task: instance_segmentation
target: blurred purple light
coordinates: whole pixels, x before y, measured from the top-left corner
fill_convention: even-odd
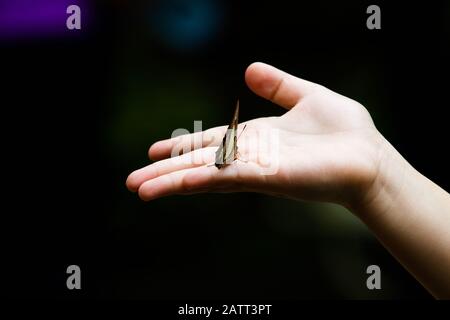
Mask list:
[[[4,38],[29,37],[35,37],[59,35],[66,33],[68,31],[66,27],[66,20],[69,15],[66,12],[67,7],[73,4],[78,5],[81,9],[81,20],[84,25],[84,14],[86,10],[86,1],[78,0],[0,0],[0,37]]]

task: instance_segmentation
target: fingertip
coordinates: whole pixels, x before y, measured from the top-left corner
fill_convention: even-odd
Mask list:
[[[249,88],[256,94],[266,99],[272,100],[275,91],[279,85],[282,77],[282,72],[279,70],[267,64],[260,62],[255,62],[250,65],[247,69],[245,75],[245,80]]]
[[[314,84],[310,82],[293,76],[285,72],[270,65],[260,62],[255,62],[248,67],[245,74],[245,80],[248,86],[254,93],[283,107],[289,109],[295,106],[299,101],[303,97],[313,90]]]
[[[155,156],[158,153],[155,150],[155,143],[151,145],[148,151],[148,156],[150,160],[154,160]]]
[[[248,86],[255,92],[254,88],[261,82],[261,76],[264,72],[264,69],[268,67],[268,65],[264,63],[260,62],[254,62],[248,66],[245,72],[245,79]]]
[[[139,186],[138,183],[136,173],[136,171],[135,171],[128,175],[128,176],[125,183],[128,190],[132,192],[136,192]]]
[[[268,65],[262,62],[257,61],[252,63],[247,67],[247,72],[251,72],[252,70],[257,69]]]
[[[170,144],[168,140],[163,140],[161,141],[155,142],[155,143],[151,145],[148,151],[148,156],[150,160],[157,161],[165,158],[166,156],[167,150],[170,150],[171,148]]]
[[[152,187],[152,182],[148,181],[144,183],[138,188],[137,192],[140,199],[146,202],[148,202],[157,198],[157,193],[155,187]]]
[[[145,188],[143,187],[145,183],[143,184],[138,188],[137,193],[140,199],[144,201],[149,201],[148,198]]]
[[[148,202],[153,199],[149,197],[144,193],[139,191],[138,190],[138,195],[141,200],[145,202]]]

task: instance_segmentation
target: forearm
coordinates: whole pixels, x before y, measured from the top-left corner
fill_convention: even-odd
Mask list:
[[[450,298],[450,195],[418,172],[387,142],[379,166],[379,174],[375,180],[364,202],[357,205],[352,208],[355,214],[363,220],[385,246],[403,265],[419,281],[437,298]]]

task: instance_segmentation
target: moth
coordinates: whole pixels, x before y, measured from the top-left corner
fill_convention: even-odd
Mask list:
[[[237,134],[239,111],[239,101],[238,99],[233,117],[222,140],[222,142],[215,154],[215,161],[214,165],[219,169],[220,169],[230,164],[235,160],[238,159],[238,151],[237,142],[238,138]],[[241,135],[245,128],[245,126],[241,133]]]

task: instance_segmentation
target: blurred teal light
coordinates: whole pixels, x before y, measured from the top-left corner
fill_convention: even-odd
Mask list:
[[[208,43],[218,33],[222,19],[221,3],[217,0],[165,0],[159,2],[156,6],[152,6],[152,12],[150,12],[150,22],[153,33],[165,44],[173,49],[183,51],[189,51],[197,49]]]

